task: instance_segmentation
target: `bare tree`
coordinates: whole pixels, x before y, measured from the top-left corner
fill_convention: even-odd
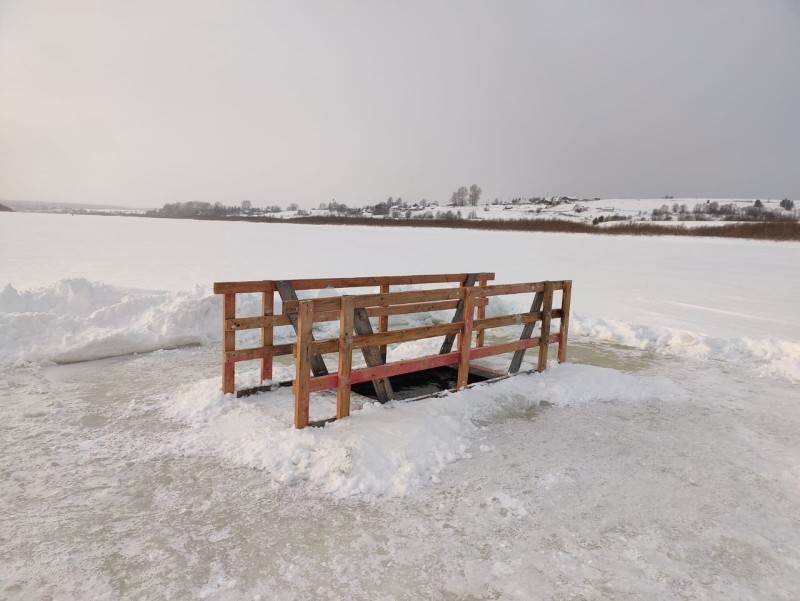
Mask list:
[[[454,206],[466,206],[467,200],[469,193],[466,187],[462,186],[453,193],[451,197],[451,204]]]
[[[482,193],[482,189],[476,184],[472,184],[469,189],[468,197],[469,205],[472,206],[477,206],[479,200]]]

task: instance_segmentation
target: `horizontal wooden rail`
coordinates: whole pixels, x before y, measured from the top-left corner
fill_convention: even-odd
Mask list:
[[[458,364],[461,352],[455,351],[444,355],[432,355],[420,358],[411,359],[394,362],[379,366],[355,369],[350,372],[350,385],[371,381],[377,378],[396,376],[423,370]],[[540,345],[541,339],[537,337],[489,346],[470,349],[470,360],[476,360],[496,355],[510,353],[523,348],[533,348]],[[310,392],[317,392],[338,387],[339,374],[328,374],[328,375],[310,378]],[[559,341],[559,336],[553,333],[550,337],[550,342],[555,343]]]
[[[376,317],[437,311],[453,309],[457,308],[459,300],[447,300],[445,301],[434,301],[386,306],[372,307],[367,308],[368,317]],[[285,314],[259,317],[243,317],[226,319],[224,323],[225,331],[239,331],[269,327],[291,326],[291,321],[289,313],[296,313],[296,304],[292,301],[292,307],[294,311],[288,310],[284,307]],[[319,311],[314,311],[314,323],[338,321],[340,317],[339,311]],[[477,306],[484,306],[489,303],[487,298],[476,299]]]
[[[507,284],[491,285],[477,289],[476,294],[480,297],[487,297],[501,295],[517,294],[535,292],[543,292],[545,288],[545,282],[535,282],[533,283]],[[554,281],[552,289],[557,290],[563,289],[564,282],[560,281]]]
[[[541,320],[543,315],[543,311],[532,312],[487,318],[479,320],[475,320],[473,330],[481,330],[509,326],[531,323]],[[558,309],[551,311],[551,318],[560,318],[562,312]]]
[[[295,290],[304,290],[334,288],[345,288],[376,287],[386,285],[413,285],[443,283],[462,283],[469,274],[465,273],[458,274],[431,274],[338,278],[292,279],[294,280],[287,280]],[[270,291],[276,280],[256,280],[258,281],[219,282],[214,284],[214,290],[215,294],[252,293]],[[482,272],[477,274],[479,279],[494,280],[496,275],[490,272]]]
[[[418,358],[394,362],[379,366],[361,368],[352,370],[350,376],[351,385],[370,381],[378,378],[395,376],[422,370],[458,364],[460,353],[456,351],[442,355],[434,355]],[[330,374],[326,376],[314,377],[310,379],[312,392],[324,390],[337,387],[339,380],[338,374]]]
[[[460,322],[401,329],[369,335],[355,336],[352,343],[354,349],[383,345],[430,338],[458,332],[462,326]]]
[[[443,289],[420,290],[385,293],[366,294],[354,296],[355,308],[364,308],[417,303],[433,301],[442,301],[463,298],[463,288],[447,288]],[[341,308],[341,297],[327,297],[315,299],[306,299],[312,302],[314,312],[337,311]],[[301,301],[290,300],[283,303],[284,311],[289,312],[296,311]]]

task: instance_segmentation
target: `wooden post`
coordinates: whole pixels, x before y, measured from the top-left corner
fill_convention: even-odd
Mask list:
[[[517,373],[519,370],[526,351],[526,349],[522,349],[515,351],[509,369],[509,373]],[[530,312],[537,312],[541,310],[544,297],[544,291],[535,293]],[[525,339],[531,339],[535,325],[535,322],[530,322],[523,325],[523,330],[520,336],[520,340]]]
[[[354,313],[354,301],[352,296],[344,296],[341,303],[339,343],[339,352],[337,402],[336,417],[339,419],[350,415],[350,377],[352,366],[352,348]]]
[[[457,334],[448,334],[445,337],[439,354],[446,354],[452,351],[452,348]],[[464,295],[460,299],[451,323],[457,323],[463,321],[464,305]],[[465,290],[474,286],[477,277],[476,273],[470,273],[461,284],[461,288]]]
[[[262,316],[267,317],[273,316],[274,312],[274,286],[269,286],[269,289],[262,293]],[[267,357],[262,358],[261,373],[261,381],[272,380],[273,364],[273,359],[271,354]],[[261,337],[262,347],[271,347],[273,344],[273,326],[271,324],[262,328],[261,333]]]
[[[291,284],[287,281],[276,281],[275,285],[281,297],[282,301],[290,300],[294,301],[298,300],[297,294]],[[311,357],[311,366],[314,376],[328,375],[328,371],[321,355],[314,353]],[[298,317],[291,312],[288,316],[293,327],[299,337],[298,324]],[[311,334],[311,340],[313,340],[313,334]]]
[[[388,323],[389,319],[388,315],[379,317],[379,325],[378,332],[388,332]],[[379,349],[383,362],[386,363],[387,357],[387,345],[381,345]],[[380,286],[380,294],[390,293],[390,285],[386,284]]]
[[[485,334],[486,330],[480,330],[477,335],[476,340],[476,347],[483,347],[485,343]],[[486,304],[481,304],[477,309],[477,319],[484,319],[486,316]],[[483,288],[487,285],[488,281],[487,277],[483,274],[478,281],[478,287]]]
[[[236,336],[235,331],[229,331],[226,326],[226,319],[235,319],[235,307],[236,297],[235,293],[229,293],[223,295],[223,333],[222,356],[223,367],[222,372],[222,391],[225,393],[233,393],[235,390],[235,362],[229,359],[226,353],[235,350],[235,346]]]
[[[463,319],[463,323],[459,339],[459,345],[460,356],[457,380],[457,391],[462,389],[468,384],[470,353],[472,343],[473,323],[475,303],[475,298],[476,288],[469,287],[464,289]]]
[[[307,426],[309,421],[310,382],[311,360],[310,346],[313,323],[313,301],[299,301],[297,336],[295,359],[296,371],[293,385],[295,400],[295,412],[294,419],[295,427],[299,429]]]
[[[542,372],[546,369],[547,365],[549,343],[548,340],[550,332],[551,312],[552,307],[553,287],[553,283],[549,281],[544,283],[544,300],[542,321],[541,328],[541,340],[539,348],[538,364],[537,371]]]
[[[562,363],[566,361],[568,332],[572,282],[570,281],[564,281],[562,292],[561,313],[559,335],[558,362]]]
[[[362,335],[368,335],[373,334],[372,328],[367,311],[363,308],[354,309],[354,328],[357,334]],[[378,400],[382,403],[387,402],[393,398],[393,392],[389,378],[378,378],[373,380],[373,384]],[[368,366],[372,367],[384,364],[377,346],[362,348],[362,353]]]

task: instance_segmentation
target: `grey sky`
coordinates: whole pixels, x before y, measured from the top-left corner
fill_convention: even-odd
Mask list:
[[[399,196],[407,200],[446,200],[457,186],[479,183],[486,198],[559,194],[612,197],[682,196],[800,198],[800,2],[793,0],[536,1],[520,2],[347,2],[0,0],[0,199],[96,202],[143,206],[190,200],[312,206],[332,199],[356,206]]]

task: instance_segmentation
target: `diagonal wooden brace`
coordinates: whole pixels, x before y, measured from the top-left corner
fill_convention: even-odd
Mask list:
[[[446,354],[452,351],[456,336],[456,333],[446,335],[439,354]],[[452,320],[452,323],[457,323],[463,321],[464,307],[464,298],[462,297],[459,302]],[[478,273],[469,273],[465,279],[463,287],[468,288],[474,286],[478,276]]]
[[[366,309],[359,308],[354,310],[354,318],[353,323],[355,331],[358,335],[371,335],[373,332]],[[393,392],[389,378],[377,378],[372,381],[378,399],[381,403],[385,403],[393,398]],[[366,362],[369,367],[373,367],[381,365],[385,363],[378,346],[362,348],[362,353]]]
[[[286,300],[297,301],[298,299],[297,295],[291,284],[287,281],[275,281],[275,286],[278,291],[282,301],[288,301]],[[310,359],[311,369],[314,376],[319,376],[328,375],[328,371],[321,354],[313,354]],[[297,334],[298,332],[298,319],[296,313],[289,313],[288,316],[292,326]],[[310,334],[310,341],[314,341],[313,334]]]
[[[509,373],[515,373],[519,371],[526,351],[526,349],[519,349],[514,354],[509,369]],[[537,312],[541,310],[544,298],[544,292],[537,292],[534,297],[531,307],[530,312]],[[520,338],[520,340],[531,339],[536,322],[529,322],[524,325]]]

